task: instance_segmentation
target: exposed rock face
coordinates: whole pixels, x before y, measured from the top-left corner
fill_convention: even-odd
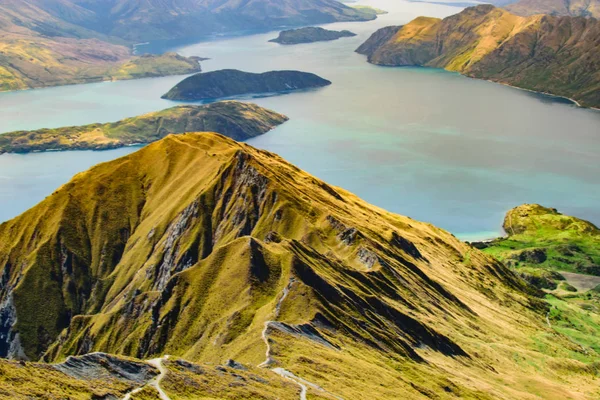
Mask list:
[[[159,373],[157,369],[146,363],[135,361],[131,361],[102,353],[92,353],[81,356],[75,357],[68,357],[66,361],[62,363],[54,365],[54,368],[68,375],[78,379],[87,380],[99,379],[104,380],[115,379],[127,381],[139,385],[143,385]]]
[[[203,131],[216,132],[237,140],[245,140],[265,133],[288,120],[287,117],[256,105],[232,101],[224,101],[200,106],[180,106],[112,123],[30,131],[18,131],[0,135],[0,154],[6,152],[24,153],[33,151],[80,150],[90,149],[97,150],[116,148],[129,145],[153,142],[173,133],[179,133]]]
[[[545,92],[574,99],[583,105],[591,107],[600,107],[600,71],[598,67],[600,50],[600,21],[593,19],[536,15],[529,17],[520,17],[487,4],[465,9],[460,13],[443,19],[420,17],[402,27],[392,36],[395,26],[376,32],[358,51],[367,55],[370,63],[392,66],[425,66],[443,68],[476,78],[490,80],[540,92]]]
[[[516,259],[522,262],[533,264],[540,264],[546,261],[547,259],[546,253],[544,249],[527,249],[513,255],[512,258]]]
[[[339,39],[345,37],[352,37],[357,35],[347,30],[339,31],[335,31],[317,27],[306,27],[297,29],[282,31],[277,38],[271,40],[269,41],[281,44],[289,45],[305,43],[310,43],[322,41],[330,41]]]
[[[12,294],[9,287],[7,293],[4,299],[0,304],[0,358],[23,359],[28,359],[21,346],[18,332],[15,332],[13,328],[17,321],[16,311]]]
[[[247,94],[273,93],[290,91],[328,86],[332,83],[314,74],[296,71],[273,71],[260,74],[251,73],[234,70],[221,70],[193,75],[185,79],[169,91],[163,98],[174,100],[192,100],[215,99]]]

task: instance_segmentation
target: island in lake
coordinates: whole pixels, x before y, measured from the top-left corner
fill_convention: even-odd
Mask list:
[[[23,153],[54,150],[106,150],[136,144],[144,144],[156,141],[170,134],[203,131],[216,132],[237,140],[245,140],[265,133],[288,120],[286,116],[252,104],[230,101],[224,101],[202,106],[179,106],[112,123],[97,124],[30,131],[17,131],[0,135],[0,153]]]
[[[330,41],[345,37],[351,37],[356,36],[356,34],[347,30],[339,31],[329,30],[318,27],[306,27],[302,28],[282,31],[277,38],[270,40],[272,42],[287,45],[310,43],[322,41]]]
[[[180,82],[161,98],[173,100],[190,101],[222,98],[247,94],[252,94],[284,92],[328,86],[331,82],[311,73],[296,71],[272,71],[264,73],[252,73],[231,69],[227,69],[204,73],[200,73],[187,78]]]

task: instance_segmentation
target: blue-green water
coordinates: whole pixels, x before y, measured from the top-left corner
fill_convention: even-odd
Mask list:
[[[256,72],[277,69],[295,69],[314,72],[334,82],[324,89],[273,97],[244,99],[289,115],[290,121],[269,133],[248,142],[252,145],[272,151],[320,178],[351,191],[368,201],[391,211],[434,223],[466,239],[498,235],[504,213],[512,207],[527,202],[536,202],[600,223],[600,112],[578,108],[566,102],[487,82],[474,80],[440,70],[419,68],[384,68],[370,65],[353,50],[380,26],[405,23],[417,15],[444,16],[459,11],[457,7],[392,0],[373,0],[368,3],[392,12],[373,22],[333,24],[330,28],[352,30],[359,36],[336,41],[293,46],[282,46],[268,42],[276,33],[216,40],[178,48],[182,54],[210,57],[203,65],[204,69],[236,68]],[[0,132],[16,130],[110,121],[176,105],[159,97],[182,77],[84,85],[0,94]],[[71,152],[0,156],[0,221],[8,219],[34,205],[73,175],[96,163],[116,158],[136,149],[129,148],[102,152]]]

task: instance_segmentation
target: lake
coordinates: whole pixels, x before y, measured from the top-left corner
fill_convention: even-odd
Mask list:
[[[600,224],[600,112],[578,108],[567,101],[468,78],[441,70],[421,68],[388,68],[371,65],[353,51],[378,28],[389,25],[400,25],[419,15],[442,17],[461,11],[459,7],[395,0],[372,0],[361,2],[391,11],[375,21],[363,23],[340,23],[328,25],[329,29],[348,29],[359,35],[335,41],[284,47],[267,41],[277,36],[276,32],[229,38],[221,38],[189,45],[168,44],[182,54],[209,57],[203,64],[204,71],[228,68],[257,72],[278,69],[295,69],[315,73],[334,82],[324,89],[271,97],[241,98],[288,115],[291,121],[247,143],[272,151],[331,184],[340,186],[385,209],[438,225],[467,240],[499,236],[504,212],[522,203],[539,203]],[[71,86],[0,94],[0,132],[111,121],[173,106],[177,103],[159,98],[183,77],[162,78]],[[0,222],[12,218],[38,202],[75,174],[95,164],[127,154],[137,148],[96,152],[86,151],[0,156]],[[155,50],[165,43],[151,45],[147,50]]]

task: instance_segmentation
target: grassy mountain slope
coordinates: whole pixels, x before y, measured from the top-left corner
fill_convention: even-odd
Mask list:
[[[512,13],[525,16],[540,14],[546,14],[558,16],[589,17],[600,18],[600,0],[521,0],[503,7]]]
[[[16,35],[0,42],[0,91],[20,90],[62,85],[174,75],[182,75],[201,71],[199,61],[196,57],[183,57],[173,53],[158,55],[132,56],[129,49],[123,46],[115,45],[95,39],[48,38],[35,36]]]
[[[4,356],[60,360],[69,355],[101,351],[146,358],[166,353],[193,361],[220,363],[231,357],[247,365],[260,365],[313,382],[311,392],[323,398],[385,398],[582,399],[598,396],[597,353],[586,351],[545,326],[547,307],[534,290],[498,262],[436,227],[375,208],[342,189],[333,188],[273,155],[215,134],[172,135],[124,158],[97,166],[73,179],[33,209],[0,226],[0,328],[0,350]]]
[[[65,363],[49,364],[0,360],[0,398],[23,400],[35,398],[55,399],[66,398],[75,400],[94,399],[115,399],[122,398],[128,393],[132,393],[131,400],[160,400],[159,394],[151,382],[160,373],[153,365],[135,359],[118,357],[98,353],[94,353],[80,357],[71,357]],[[238,363],[233,361],[219,365],[198,364],[175,358],[171,358],[162,362],[167,372],[165,377],[161,380],[161,388],[167,392],[171,399],[193,399],[204,398],[237,399],[243,398],[262,399],[274,398],[290,400],[298,398],[299,387],[294,383],[268,370]],[[315,398],[329,398],[316,395]],[[137,388],[143,389],[133,394]]]
[[[490,242],[474,244],[485,252],[502,261],[527,281],[549,293],[546,298],[551,307],[547,316],[547,323],[557,332],[565,336],[585,350],[600,353],[600,290],[594,288],[600,288],[600,230],[589,222],[573,217],[561,214],[557,210],[534,204],[525,204],[510,210],[506,215],[503,226],[508,236]]]
[[[503,226],[509,236],[491,242],[484,251],[514,266],[540,267],[558,271],[574,272],[600,276],[600,230],[591,223],[577,218],[560,214],[557,210],[534,204],[526,204],[510,210],[506,215]]]
[[[255,105],[233,101],[226,101],[200,106],[180,106],[127,119],[113,123],[99,124],[32,131],[18,131],[0,135],[0,154],[6,152],[15,152],[22,153],[34,151],[58,150],[107,149],[116,148],[139,143],[149,143],[160,139],[169,134],[199,131],[217,132],[237,140],[245,140],[265,133],[286,121],[287,117]]]
[[[521,17],[489,5],[481,5],[465,9],[460,13],[443,19],[420,17],[401,27],[378,32],[357,51],[367,55],[370,62],[382,65],[418,65],[443,68],[461,73],[471,77],[490,80],[531,90],[550,93],[575,99],[584,106],[600,107],[600,58],[600,21],[593,19],[536,15],[529,17]]]

